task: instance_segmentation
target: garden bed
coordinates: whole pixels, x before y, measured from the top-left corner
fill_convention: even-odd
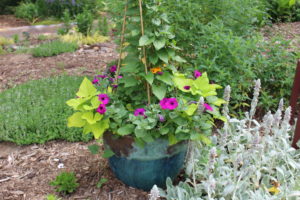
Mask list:
[[[62,197],[67,200],[76,199],[88,199],[93,200],[100,199],[123,200],[144,200],[149,198],[146,192],[128,187],[115,178],[108,166],[107,160],[98,155],[92,155],[86,147],[95,142],[83,143],[71,143],[60,141],[54,141],[41,145],[31,145],[20,148],[13,145],[8,145],[12,150],[9,155],[0,155],[0,199],[7,200],[9,199],[14,200],[24,199],[39,200],[45,199],[46,195],[51,194],[55,194],[54,188],[48,184],[55,178],[61,171],[71,171],[75,173],[80,187],[72,195]],[[97,183],[101,178],[105,178],[109,180],[100,188],[96,187]],[[60,164],[63,168],[57,167]]]

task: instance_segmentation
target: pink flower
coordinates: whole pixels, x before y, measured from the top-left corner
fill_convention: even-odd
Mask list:
[[[98,108],[96,109],[96,113],[97,112],[103,115],[106,111],[106,108],[104,104],[100,104]]]
[[[178,107],[178,103],[176,98],[169,98],[167,102],[166,103],[167,109],[172,110],[176,109]]]
[[[106,94],[99,94],[98,96],[98,100],[102,102],[102,104],[107,105],[109,103],[110,99],[108,95]]]
[[[188,86],[184,86],[185,91],[186,90],[190,90],[191,87],[187,85]]]
[[[173,110],[177,108],[178,107],[178,103],[176,98],[165,98],[161,100],[160,103],[161,108],[164,109]]]
[[[205,110],[213,111],[213,108],[208,104],[204,103]]]
[[[110,72],[112,72],[112,73],[116,71],[117,70],[117,66],[115,65],[114,65],[110,67]]]
[[[145,116],[145,114],[146,110],[143,108],[139,108],[135,110],[134,113],[135,116]]]
[[[197,80],[197,78],[202,76],[202,73],[200,71],[196,70],[194,72],[194,76]]]
[[[161,72],[157,72],[158,75],[162,75],[164,73],[160,71]]]
[[[116,78],[120,79],[124,77],[123,76],[120,75]]]
[[[97,77],[99,77],[103,79],[107,78],[107,76],[105,75],[97,75]]]
[[[96,84],[99,83],[99,80],[95,78],[94,79],[92,82],[92,84]]]
[[[160,105],[163,110],[168,109],[166,104],[168,100],[168,98],[164,98],[160,101]]]

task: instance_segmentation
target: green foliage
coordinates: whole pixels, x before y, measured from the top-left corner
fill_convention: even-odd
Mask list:
[[[93,16],[91,12],[86,9],[84,11],[76,16],[76,20],[78,31],[86,36],[90,33],[92,28],[93,22]]]
[[[50,194],[46,196],[46,200],[60,200],[62,199],[56,196],[57,195]]]
[[[43,17],[47,17],[51,16],[59,18],[59,19],[63,17],[64,13],[65,10],[69,10],[71,16],[75,16],[85,11],[83,10],[85,9],[89,10],[92,14],[95,14],[98,10],[103,8],[103,0],[67,0],[62,2],[61,0],[48,0],[50,1],[44,0],[37,0],[36,3],[38,7],[39,13],[39,15]]]
[[[104,184],[109,181],[107,180],[109,179],[103,178],[101,178],[98,182],[96,186],[97,188],[101,188],[103,185]]]
[[[42,35],[38,35],[37,39],[40,41],[43,41],[48,39],[48,36],[46,35],[40,34]]]
[[[53,56],[64,53],[69,52],[73,52],[77,50],[78,46],[76,43],[73,43],[63,42],[59,40],[55,40],[50,42],[44,43],[40,45],[32,50],[32,55],[35,57],[46,57]]]
[[[68,194],[72,193],[76,190],[79,185],[77,182],[75,175],[73,172],[61,172],[56,178],[55,180],[50,182],[50,185],[56,187],[56,191],[64,194]]]
[[[91,135],[82,135],[81,131],[73,128],[67,128],[67,116],[71,115],[72,111],[65,105],[65,101],[73,97],[79,86],[82,79],[81,77],[77,77],[61,76],[63,77],[58,77],[32,81],[0,93],[0,120],[0,141],[8,141],[20,144],[44,143],[47,141],[57,139],[63,139],[69,141],[87,141],[91,139]]]
[[[101,35],[106,36],[107,36],[109,32],[109,28],[107,18],[106,16],[101,16],[98,20],[98,29]]]
[[[38,8],[36,4],[29,2],[23,2],[18,6],[16,7],[16,11],[15,13],[16,17],[24,19],[31,23],[34,23],[38,18],[39,17]]]
[[[12,9],[13,7],[18,5],[22,0],[1,0],[0,3],[0,14],[9,14],[13,13],[13,9]]]
[[[263,0],[266,1],[266,5],[268,6],[268,12],[269,12],[271,16],[273,21],[299,21],[300,19],[300,1],[298,0]]]
[[[14,43],[18,43],[20,40],[19,39],[19,35],[18,34],[14,34],[13,37]]]
[[[63,14],[62,21],[64,22],[64,26],[63,28],[59,28],[58,30],[58,34],[60,35],[64,35],[68,34],[68,33],[71,28],[71,19],[70,15],[69,10],[65,10]]]

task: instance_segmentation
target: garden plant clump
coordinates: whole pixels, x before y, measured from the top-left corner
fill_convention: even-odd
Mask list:
[[[230,118],[227,105],[225,105],[224,114],[229,118],[223,128],[218,130],[218,134],[212,137],[213,142],[211,146],[204,146],[199,143],[192,142],[187,165],[186,171],[191,177],[175,186],[168,180],[166,192],[160,190],[160,195],[169,200],[173,199],[188,200],[213,199],[251,199],[255,200],[260,199],[282,199],[295,200],[300,197],[300,181],[299,177],[300,173],[300,151],[291,147],[291,134],[292,128],[289,123],[291,112],[291,107],[287,108],[282,117],[283,109],[283,101],[280,101],[278,109],[275,113],[268,112],[263,118],[262,123],[253,118],[256,109],[258,96],[260,88],[260,81],[257,80],[253,99],[250,112],[246,112],[243,119]],[[224,98],[228,100],[230,87],[228,87]]]

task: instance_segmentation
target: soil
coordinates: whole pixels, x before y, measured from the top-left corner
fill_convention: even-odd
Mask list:
[[[65,200],[89,199],[90,200],[144,200],[148,199],[148,193],[143,191],[132,188],[125,185],[115,178],[108,165],[107,159],[102,158],[100,155],[92,155],[89,151],[87,147],[96,142],[82,143],[70,143],[62,141],[53,141],[43,145],[33,145],[18,147],[12,144],[6,144],[6,147],[10,146],[10,149],[15,149],[8,155],[4,156],[0,156],[0,200],[43,200],[49,194],[55,194],[62,197]],[[76,191],[70,195],[61,195],[55,191],[54,187],[48,184],[60,173],[64,171],[75,172],[79,186]],[[109,180],[101,188],[97,188],[97,183],[101,178],[105,178]]]
[[[95,75],[104,69],[108,63],[116,59],[117,59],[116,46],[114,43],[103,43],[99,45],[99,49],[97,50],[90,49],[86,50],[79,50],[73,53],[65,53],[57,56],[42,58],[41,57],[37,58],[29,54],[10,54],[0,55],[0,91],[13,87],[17,85],[25,82],[31,80],[39,79],[47,77],[54,76],[61,74],[76,75]]]
[[[0,30],[3,29],[11,28],[13,27],[26,26],[30,25],[29,23],[22,19],[19,19],[17,18],[13,15],[0,15]]]
[[[292,23],[282,23],[272,24],[272,26],[268,26],[264,27],[261,31],[264,35],[265,39],[269,40],[271,37],[278,36],[282,37],[286,40],[288,40],[291,42],[288,50],[298,52],[299,54],[300,50],[300,22],[294,22]]]

